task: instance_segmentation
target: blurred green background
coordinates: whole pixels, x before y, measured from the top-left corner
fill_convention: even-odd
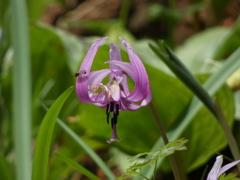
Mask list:
[[[127,55],[117,37],[125,37],[144,63],[148,73],[153,93],[153,102],[166,130],[170,129],[174,123],[185,109],[193,96],[181,81],[177,79],[149,48],[148,43],[155,44],[158,39],[163,39],[190,70],[202,83],[221,66],[224,61],[240,46],[240,23],[238,19],[240,12],[240,0],[234,0],[207,0],[91,0],[27,0],[29,24],[32,92],[32,153],[34,149],[37,134],[42,120],[46,112],[40,105],[39,100],[49,107],[58,96],[69,87],[75,85],[75,78],[74,73],[78,70],[82,60],[93,42],[99,37],[108,36],[108,40],[100,47],[93,64],[92,70],[98,70],[109,66],[103,63],[108,60],[109,43],[113,42],[121,48],[123,61],[128,61]],[[121,112],[119,117],[118,134],[122,141],[109,144],[105,141],[111,137],[111,127],[106,122],[105,110],[91,104],[84,104],[79,101],[75,93],[72,93],[63,107],[59,116],[69,127],[86,141],[102,158],[111,168],[114,173],[118,176],[122,173],[122,169],[127,168],[126,160],[127,156],[150,150],[160,136],[149,107],[144,107],[134,112]],[[12,113],[13,106],[12,95],[12,79],[13,51],[11,43],[11,20],[10,2],[6,0],[0,0],[0,121],[0,179],[7,180],[15,179],[15,158]],[[232,158],[227,145],[226,139],[218,123],[207,109],[203,106],[181,136],[190,140],[187,144],[188,150],[177,154],[177,161],[182,162],[182,169],[187,179],[199,180],[207,163],[211,164],[211,158],[220,153]],[[75,160],[95,174],[101,179],[107,179],[104,174],[89,157],[61,127],[56,124],[52,142],[48,175],[48,180],[85,180],[84,176],[61,161],[53,155],[53,151],[58,151]],[[229,124],[232,128],[239,147],[240,144],[240,69],[228,79],[226,86],[222,86],[214,96],[218,99]],[[159,169],[159,179],[173,179],[169,165],[167,161]]]

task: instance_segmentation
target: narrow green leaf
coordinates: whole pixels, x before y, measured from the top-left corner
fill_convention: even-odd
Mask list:
[[[203,86],[208,93],[212,96],[215,92],[216,93],[219,88],[222,87],[225,82],[229,76],[235,72],[239,67],[240,69],[240,48],[238,48],[226,61],[222,66],[222,67],[217,70],[204,84]],[[199,111],[203,105],[200,100],[196,97],[194,97],[189,106],[188,111],[178,122],[180,124],[174,124],[179,126],[178,127],[177,129],[173,129],[167,132],[167,136],[168,136],[170,141],[173,141],[179,138],[184,131],[191,122],[191,121]],[[152,177],[153,173],[151,168],[145,167],[142,171],[142,173],[148,177]],[[152,150],[156,149],[157,147],[161,147],[164,145],[162,140],[163,139],[159,138],[153,147]],[[163,158],[159,160],[159,166],[163,162]],[[139,180],[139,178],[137,177],[133,179],[135,180]]]
[[[47,175],[48,161],[52,136],[56,120],[59,113],[64,103],[69,95],[70,95],[74,88],[70,86],[70,88],[66,90],[63,94],[60,95],[47,112],[41,124],[41,126],[38,133],[34,155],[33,165],[32,176],[32,180],[45,180]]]
[[[87,145],[77,134],[73,131],[62,121],[58,118],[57,121],[58,124],[74,139],[89,155],[103,171],[110,180],[114,180],[115,178],[115,176],[107,166],[102,160],[95,152],[92,148]],[[48,110],[46,106],[42,103],[41,102],[42,107],[46,110]]]
[[[98,180],[100,179],[88,170],[79,164],[69,158],[62,154],[57,152],[54,153],[54,154],[63,161],[70,165],[71,166],[76,169],[83,174],[92,180]]]
[[[30,180],[31,178],[31,140],[31,81],[30,66],[29,39],[28,20],[27,9],[25,0],[11,0],[11,7],[12,21],[11,32],[12,46],[14,51],[13,62],[14,60],[13,71],[13,113],[14,137],[15,137],[14,141],[16,157],[16,171],[18,180]]]
[[[199,82],[193,75],[183,64],[174,54],[164,43],[162,40],[159,44],[160,44],[162,48],[164,48],[167,54],[166,55],[154,46],[150,45],[150,47],[155,53],[173,72],[187,87],[193,91],[196,96],[200,99],[213,114],[215,114],[214,109],[213,102],[210,96],[209,95]]]
[[[92,149],[74,132],[60,120],[58,118],[57,122],[75,141],[89,154],[99,167],[103,170],[106,175],[110,180],[114,180],[115,178],[114,174],[111,171],[102,160],[94,151],[93,149]]]

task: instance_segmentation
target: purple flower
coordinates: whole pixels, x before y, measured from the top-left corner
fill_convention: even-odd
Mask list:
[[[104,37],[99,39],[93,43],[91,47],[83,61],[79,71],[75,75],[77,76],[76,87],[76,92],[80,100],[85,103],[91,103],[96,105],[102,108],[106,108],[107,122],[109,124],[109,116],[110,118],[113,131],[111,139],[106,142],[110,143],[113,141],[120,141],[117,135],[116,129],[117,119],[120,111],[128,110],[133,111],[138,109],[143,106],[145,106],[151,101],[152,97],[149,81],[146,71],[139,57],[134,53],[132,48],[124,38],[120,38],[128,54],[130,62],[123,62],[121,58],[120,49],[115,45],[111,43],[109,54],[110,59],[104,63],[109,63],[110,66],[109,69],[104,69],[97,71],[90,71],[94,58],[99,47],[108,37]],[[132,92],[130,92],[127,81],[127,77],[131,78],[135,84],[135,86]],[[109,76],[109,82],[104,85],[101,81],[107,76]],[[141,102],[137,104],[136,102]]]
[[[238,163],[240,162],[240,160],[235,161],[226,165],[222,167],[221,168],[223,160],[222,156],[218,156],[216,159],[216,160],[213,167],[212,168],[207,177],[207,180],[217,180],[220,176],[222,174],[229,169],[234,166]]]

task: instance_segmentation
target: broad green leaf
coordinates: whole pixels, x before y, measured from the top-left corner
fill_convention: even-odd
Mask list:
[[[62,41],[58,35],[53,31],[49,28],[42,25],[36,24],[30,26],[31,42],[31,49],[32,69],[33,95],[33,128],[39,125],[45,113],[39,106],[39,98],[44,101],[45,100],[51,100],[43,103],[50,105],[53,99],[56,99],[58,95],[74,84],[74,74],[70,72],[70,68],[68,66],[68,56],[66,48],[64,46]]]
[[[220,27],[211,28],[207,30],[197,34],[191,37],[181,46],[176,49],[176,54],[191,71],[195,74],[200,74],[209,73],[215,71],[222,64],[218,61],[224,59],[227,57],[237,49],[240,45],[240,41],[237,37],[240,32],[240,22],[236,21],[235,25],[230,28]]]
[[[79,62],[84,56],[84,42],[83,40],[76,37],[75,35],[63,30],[56,28],[52,26],[41,23],[38,23],[37,26],[43,30],[48,31],[59,38],[56,42],[59,41],[59,43],[60,43],[64,46],[65,50],[64,54],[66,54],[67,61],[66,61],[73,75],[74,74],[78,70]]]
[[[100,179],[88,170],[82,166],[71,159],[60,153],[55,152],[54,154],[63,161],[79,171],[80,172],[92,180],[98,180]]]
[[[52,137],[53,132],[55,125],[56,120],[59,113],[64,103],[69,95],[70,95],[74,88],[72,86],[68,89],[58,97],[58,98],[52,105],[46,114],[41,124],[41,126],[39,130],[35,148],[34,155],[33,165],[32,174],[32,180],[45,180],[47,176],[48,162],[49,155],[50,151],[50,148]]]

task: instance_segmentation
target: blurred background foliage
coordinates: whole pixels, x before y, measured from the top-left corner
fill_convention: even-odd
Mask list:
[[[128,61],[127,55],[118,39],[119,36],[127,39],[145,64],[149,77],[153,93],[153,101],[166,130],[170,129],[173,124],[181,114],[190,101],[193,95],[169,70],[148,47],[149,43],[155,44],[156,40],[163,39],[190,70],[202,83],[223,64],[222,63],[240,46],[240,23],[238,19],[240,12],[240,0],[234,0],[207,0],[79,0],[27,0],[28,7],[31,55],[32,97],[32,147],[34,148],[37,133],[41,122],[46,112],[39,104],[39,100],[49,107],[58,96],[69,87],[75,84],[75,74],[92,42],[99,37],[108,36],[108,40],[100,48],[95,58],[92,70],[98,70],[109,66],[103,63],[108,60],[109,43],[113,42],[121,48],[123,61]],[[105,141],[111,137],[111,127],[106,122],[105,110],[90,104],[83,104],[78,99],[74,92],[65,104],[59,116],[69,127],[86,141],[108,164],[116,175],[120,175],[123,168],[127,169],[125,160],[127,156],[150,150],[160,135],[156,126],[149,108],[144,107],[135,112],[121,112],[119,117],[118,132],[122,141],[109,144]],[[12,123],[12,56],[13,52],[10,41],[10,25],[11,14],[8,0],[0,0],[0,99],[0,179],[7,180],[15,179],[14,175],[14,158]],[[177,159],[183,165],[182,169],[188,179],[199,179],[206,165],[215,154],[222,153],[231,158],[225,137],[218,123],[207,109],[203,107],[197,114],[181,136],[190,140],[187,144],[188,150],[177,154]],[[214,96],[218,99],[229,124],[232,128],[240,148],[240,69],[228,79],[227,84],[220,88]],[[105,175],[77,144],[57,125],[54,132],[51,152],[58,151],[75,160],[95,174],[101,179],[106,179]],[[50,158],[48,180],[64,179],[86,179],[85,177],[62,162],[51,153]],[[160,168],[159,179],[171,179],[170,167],[167,161]]]

